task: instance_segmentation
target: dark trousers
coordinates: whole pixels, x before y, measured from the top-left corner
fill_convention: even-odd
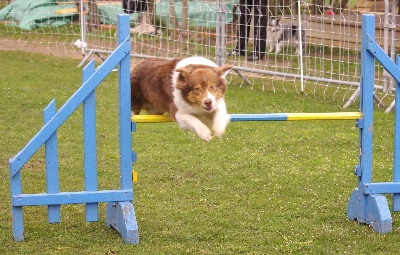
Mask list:
[[[257,54],[264,54],[266,50],[267,21],[267,0],[239,0],[239,15],[237,35],[237,44],[235,49],[242,52],[247,52],[247,47],[248,37],[250,32],[251,18],[251,13],[253,9],[254,13],[254,45],[253,52]]]

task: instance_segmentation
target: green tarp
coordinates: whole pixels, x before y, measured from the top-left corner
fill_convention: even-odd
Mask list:
[[[31,30],[43,26],[59,26],[71,23],[72,19],[78,14],[70,13],[59,13],[59,11],[64,10],[76,8],[76,4],[70,4],[56,5],[56,0],[16,0],[4,8],[0,10],[0,20],[6,20],[11,22],[11,24],[16,25],[23,29],[27,30]]]
[[[212,27],[216,27],[216,21],[217,7],[215,2],[188,1],[188,8],[189,24],[195,26]],[[102,4],[100,2],[97,6],[100,19],[100,22],[104,24],[115,24],[117,14],[124,13],[121,3],[106,3]],[[170,1],[161,1],[156,3],[156,16],[161,19],[164,23],[168,23],[170,15],[169,10]],[[227,15],[226,16],[226,23],[232,22],[232,13],[233,5],[239,1],[237,0],[233,0],[231,1],[226,1],[225,6]],[[179,24],[182,18],[182,2],[175,2],[175,15]],[[131,20],[136,20],[137,14],[131,14]]]
[[[188,1],[188,8],[189,24],[194,26],[211,27],[216,27],[217,6],[215,2],[208,2]],[[156,14],[160,17],[167,23],[169,19],[169,1],[164,1],[156,4]],[[239,2],[236,0],[232,1],[226,1],[225,6],[226,13],[225,22],[230,24],[232,21],[232,10],[233,4]],[[180,24],[182,17],[182,2],[175,2],[175,16]]]
[[[69,4],[56,5],[56,0],[17,0],[0,10],[0,20],[6,20],[11,22],[11,24],[16,25],[23,29],[28,30],[43,26],[58,26],[70,23],[77,15],[76,13],[67,12],[65,13],[60,13],[61,10],[66,10],[78,7],[74,4]],[[216,21],[217,7],[215,2],[188,1],[188,6],[189,24],[195,26],[212,27],[216,27]],[[123,13],[122,2],[97,3],[99,17],[102,24],[115,24],[117,15]],[[169,1],[156,2],[156,16],[161,19],[164,23],[168,23],[170,15],[169,12]],[[227,9],[226,23],[232,22],[232,7],[238,0],[226,1],[226,11]],[[175,15],[179,24],[182,18],[182,6],[181,2],[175,2]],[[131,21],[135,21],[138,14],[130,14]]]

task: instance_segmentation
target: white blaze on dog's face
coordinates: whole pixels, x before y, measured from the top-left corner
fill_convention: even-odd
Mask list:
[[[268,30],[273,33],[276,32],[278,32],[280,19],[279,18],[275,18],[273,17],[268,20]]]
[[[182,98],[186,103],[195,108],[200,108],[207,112],[211,112],[215,110],[218,101],[223,98],[226,92],[227,86],[225,78],[226,73],[232,68],[231,66],[213,67],[202,65],[190,65],[176,69],[175,71],[180,73],[177,80],[176,88],[180,91]]]

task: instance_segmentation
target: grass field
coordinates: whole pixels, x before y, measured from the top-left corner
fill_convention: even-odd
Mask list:
[[[81,84],[81,75],[77,60],[28,53],[0,51],[0,115],[0,146],[2,150],[0,164],[0,254],[305,254],[397,254],[400,249],[400,217],[393,213],[393,232],[385,235],[376,234],[370,227],[346,220],[346,208],[351,192],[357,186],[353,170],[357,163],[358,131],[354,121],[339,121],[231,123],[224,137],[205,143],[193,134],[179,130],[174,123],[154,124],[138,124],[138,130],[133,135],[133,148],[138,154],[138,161],[133,167],[139,174],[139,182],[134,185],[135,198],[134,203],[139,227],[140,245],[126,245],[116,231],[105,226],[105,205],[101,203],[99,222],[86,223],[84,205],[62,206],[61,224],[47,224],[47,207],[24,207],[25,242],[14,242],[12,233],[8,162],[39,130],[43,122],[42,111],[54,97],[59,108]],[[342,111],[343,103],[312,96],[301,95],[292,91],[271,93],[238,86],[242,82],[233,76],[226,99],[229,113],[314,112]],[[117,95],[117,75],[113,72],[96,91],[97,103],[99,189],[118,188]],[[59,147],[61,191],[83,191],[82,112],[79,108],[58,131]],[[393,161],[393,114],[383,114],[382,108],[375,112],[374,181],[390,181]],[[28,163],[22,171],[24,193],[45,193],[45,167],[42,149]],[[348,111],[358,111],[357,104]]]

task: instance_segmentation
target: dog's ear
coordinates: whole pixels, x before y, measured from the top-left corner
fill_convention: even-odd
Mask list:
[[[180,67],[182,68],[178,68],[173,71],[180,73],[180,75],[184,78],[186,78],[189,74],[190,76],[190,74],[192,70],[188,68],[184,67]]]
[[[223,65],[223,66],[216,68],[216,70],[217,74],[223,78],[225,78],[228,73],[232,70],[233,66],[234,65]]]
[[[175,71],[181,73],[184,77],[189,74],[193,73],[196,69],[196,66],[191,64],[187,65],[187,66],[175,69]]]

